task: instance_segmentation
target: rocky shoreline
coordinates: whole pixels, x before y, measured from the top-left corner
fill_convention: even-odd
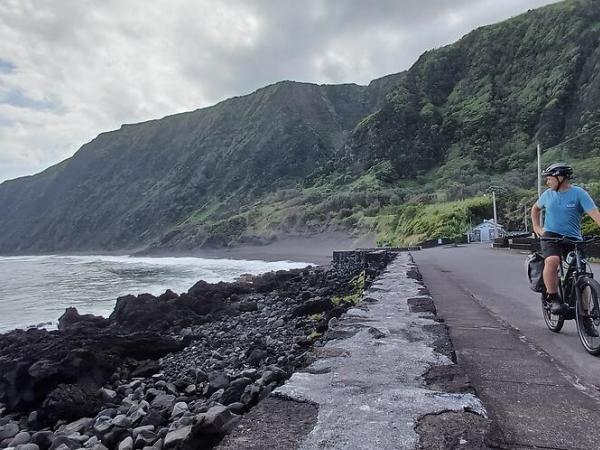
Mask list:
[[[211,284],[200,281],[182,295],[169,291],[158,297],[147,294],[120,297],[110,318],[79,314],[73,309],[68,309],[59,321],[59,330],[16,330],[0,336],[0,447],[23,450],[130,449],[213,448],[241,417],[296,371],[312,362],[311,348],[321,346],[329,324],[345,312],[393,257],[392,253],[367,251],[338,254],[331,267],[314,267],[269,273],[232,283]]]

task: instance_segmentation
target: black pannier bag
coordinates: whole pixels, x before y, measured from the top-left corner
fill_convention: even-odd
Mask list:
[[[529,284],[531,290],[541,293],[545,290],[543,279],[544,259],[542,255],[538,253],[532,253],[527,257],[526,262],[526,267]]]

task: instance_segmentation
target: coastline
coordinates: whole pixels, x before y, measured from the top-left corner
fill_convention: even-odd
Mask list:
[[[0,399],[3,421],[0,425],[0,448],[29,443],[41,450],[62,446],[99,450],[154,446],[172,448],[213,448],[240,418],[298,370],[312,362],[311,348],[320,346],[329,328],[359,297],[393,256],[385,252],[361,262],[349,259],[342,265],[285,270],[263,274],[241,282],[211,284],[200,281],[180,295],[169,290],[158,297],[149,294],[131,295],[120,298],[109,318],[80,314],[72,307],[59,320],[59,330],[17,330],[0,336],[0,380],[5,386]]]
[[[141,247],[111,251],[90,249],[83,251],[76,251],[16,253],[0,254],[0,257],[51,256],[82,256],[92,255],[115,256],[160,257],[193,257],[211,259],[260,260],[270,262],[282,261],[305,262],[312,265],[330,265],[333,251],[353,250],[359,248],[371,248],[375,246],[375,236],[371,234],[358,237],[354,237],[342,232],[326,232],[310,235],[279,235],[274,241],[261,245],[244,244],[231,247],[194,249],[188,250],[166,249],[159,249],[149,250],[145,247]]]
[[[375,246],[375,238],[371,235],[356,237],[351,237],[344,233],[334,232],[329,232],[308,236],[302,236],[284,235],[267,244],[261,245],[242,245],[233,247],[184,251],[159,250],[141,253],[145,256],[158,257],[198,257],[212,259],[257,260],[270,261],[285,261],[306,262],[314,265],[325,266],[330,265],[334,251],[351,250],[358,248]]]

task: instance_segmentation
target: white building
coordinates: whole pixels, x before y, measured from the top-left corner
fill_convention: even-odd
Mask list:
[[[469,242],[489,242],[493,241],[494,237],[502,237],[506,234],[503,226],[499,224],[494,223],[493,219],[488,219],[490,220],[485,220],[480,224],[472,228],[469,234]],[[496,235],[494,235],[494,227],[496,227]]]

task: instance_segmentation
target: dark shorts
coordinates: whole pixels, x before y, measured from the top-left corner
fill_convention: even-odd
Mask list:
[[[561,256],[565,257],[568,253],[574,249],[574,247],[572,244],[547,241],[541,240],[540,243],[542,254],[544,258],[551,256]],[[544,232],[543,237],[550,237],[561,238],[565,236],[552,232]]]

